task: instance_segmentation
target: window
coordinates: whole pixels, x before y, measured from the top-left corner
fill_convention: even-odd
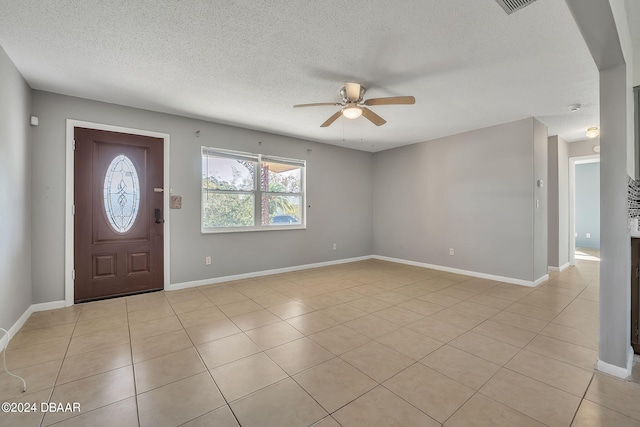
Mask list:
[[[115,157],[111,162],[105,175],[104,184],[104,205],[106,214],[110,224],[117,233],[125,233],[132,227],[137,216],[140,202],[140,186],[137,171],[131,160],[127,156],[120,154]]]
[[[266,230],[279,229],[305,228],[305,168],[306,164],[304,160],[288,159],[271,156],[202,147],[202,197],[201,228],[203,233],[218,232]]]

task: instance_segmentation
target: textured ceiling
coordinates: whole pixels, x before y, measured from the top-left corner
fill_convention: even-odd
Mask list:
[[[564,1],[540,0],[508,17],[494,0],[416,0],[288,1],[280,0],[235,2],[202,0],[76,0],[0,0],[0,43],[33,88],[114,103],[197,118],[370,151],[378,151],[532,116],[536,116],[549,127],[549,133],[570,141],[582,139],[587,128],[598,125],[598,72]],[[360,82],[369,89],[365,97],[415,95],[416,105],[370,107],[389,122],[379,128],[362,118],[351,121],[341,118],[327,129],[318,126],[335,111],[335,107],[292,109],[296,103],[339,101],[338,92],[345,80]],[[576,102],[584,106],[576,113],[570,113],[566,107]]]
[[[627,15],[632,46],[634,52],[633,59],[634,78],[633,83],[634,86],[640,85],[640,1],[636,0],[625,0],[625,4]]]

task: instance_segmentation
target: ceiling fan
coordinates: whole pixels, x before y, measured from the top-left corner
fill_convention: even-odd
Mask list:
[[[345,82],[345,86],[339,92],[342,98],[342,102],[337,102],[302,104],[294,105],[294,108],[318,106],[340,106],[342,108],[334,114],[321,125],[321,127],[327,127],[330,125],[342,115],[346,118],[353,119],[363,116],[377,126],[381,126],[387,121],[374,112],[366,107],[368,106],[383,105],[415,104],[415,98],[412,96],[403,96],[363,99],[367,89],[357,83],[349,82]]]

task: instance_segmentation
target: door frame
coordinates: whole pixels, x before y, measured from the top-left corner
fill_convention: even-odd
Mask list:
[[[75,167],[74,160],[74,129],[77,127],[147,136],[164,139],[163,168],[164,189],[163,193],[164,233],[163,251],[164,257],[164,289],[168,289],[170,284],[170,209],[169,204],[170,196],[169,157],[170,149],[170,134],[151,131],[71,119],[66,119],[66,149],[65,210],[65,305],[70,306],[74,304],[74,233],[74,216],[73,212]]]
[[[569,157],[569,262],[571,266],[575,266],[575,252],[576,248],[575,243],[575,224],[576,220],[575,203],[576,205],[575,196],[575,168],[576,164],[597,163],[601,162],[599,153],[594,155],[590,155],[573,157]]]

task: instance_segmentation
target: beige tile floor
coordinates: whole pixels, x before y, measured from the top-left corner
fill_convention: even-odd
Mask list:
[[[28,381],[28,394],[22,394],[19,382],[0,373],[0,401],[80,403],[81,413],[0,414],[0,426],[247,426],[385,426],[640,426],[640,375],[634,375],[635,384],[594,372],[598,343],[598,261],[578,259],[577,266],[551,275],[550,280],[534,289],[448,273],[373,260],[169,292],[161,292],[91,303],[33,314],[10,344],[6,354],[9,367]]]

